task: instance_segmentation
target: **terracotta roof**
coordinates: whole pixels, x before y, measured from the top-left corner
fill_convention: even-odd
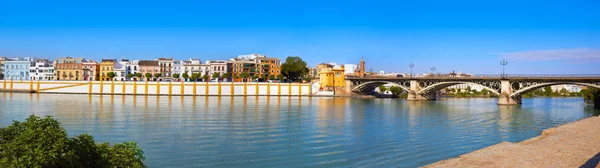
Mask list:
[[[159,66],[159,65],[158,61],[146,60],[140,60],[138,64],[140,66]]]
[[[158,58],[158,60],[173,60],[173,58]]]

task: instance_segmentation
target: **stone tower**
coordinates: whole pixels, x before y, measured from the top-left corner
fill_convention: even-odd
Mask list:
[[[362,58],[359,65],[359,70],[358,75],[359,77],[363,77],[364,79],[365,75],[365,64],[364,57],[362,57]]]

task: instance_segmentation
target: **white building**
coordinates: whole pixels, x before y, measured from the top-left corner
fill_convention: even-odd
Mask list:
[[[212,78],[212,74],[217,73],[221,76],[225,73],[227,73],[228,65],[227,61],[223,60],[209,60],[204,63],[207,64],[210,66],[209,76]]]
[[[179,78],[181,78],[181,76],[184,70],[183,63],[183,61],[175,60],[173,63],[172,70],[170,71],[174,74],[179,74]]]
[[[40,59],[35,62],[33,66],[30,67],[30,73],[29,79],[32,80],[54,80],[55,78],[55,70],[52,62],[51,62],[46,59]]]
[[[202,78],[202,76],[206,75],[210,77],[211,76],[210,71],[210,65],[208,64],[202,64],[202,61],[199,59],[191,59],[187,61],[182,61],[182,64],[183,68],[181,72],[182,74],[185,73],[189,76],[190,76],[191,78],[192,74],[196,73],[200,74],[200,78]]]
[[[460,89],[464,92],[469,86],[471,90],[474,90],[479,92],[483,90],[484,89],[483,86],[475,84],[456,84],[458,85],[454,85],[447,88]]]
[[[115,72],[115,77],[112,79],[115,81],[123,81],[127,80],[127,74],[129,74],[128,68],[130,64],[129,60],[127,59],[121,59],[121,61],[115,63],[113,69],[114,74]]]
[[[346,74],[350,74],[355,73],[355,69],[356,70],[358,66],[355,64],[344,64],[345,70],[344,74],[345,73]]]
[[[133,74],[139,73],[139,64],[138,66],[139,60],[133,60],[135,61],[131,61],[127,66],[127,69],[128,73]]]

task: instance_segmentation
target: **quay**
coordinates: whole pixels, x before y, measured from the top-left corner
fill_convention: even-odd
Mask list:
[[[600,122],[600,117],[595,116],[560,126],[548,129],[543,131],[542,135],[528,140],[516,143],[504,142],[454,158],[437,162],[426,166],[430,168],[445,167],[524,167],[599,167],[598,162],[600,158]]]
[[[318,90],[314,89],[310,83],[278,83],[256,82],[156,82],[138,81],[78,81],[24,81],[2,80],[0,83],[0,92],[48,93],[71,94],[117,95],[150,95],[173,96],[310,96],[314,95],[319,96]]]

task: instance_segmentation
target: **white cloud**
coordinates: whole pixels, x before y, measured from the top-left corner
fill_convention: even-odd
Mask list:
[[[542,61],[563,60],[586,61],[600,61],[600,49],[582,48],[574,48],[572,49],[563,49],[543,50],[539,50],[519,52],[505,53],[501,53],[500,56],[508,60],[512,60],[535,61]]]

